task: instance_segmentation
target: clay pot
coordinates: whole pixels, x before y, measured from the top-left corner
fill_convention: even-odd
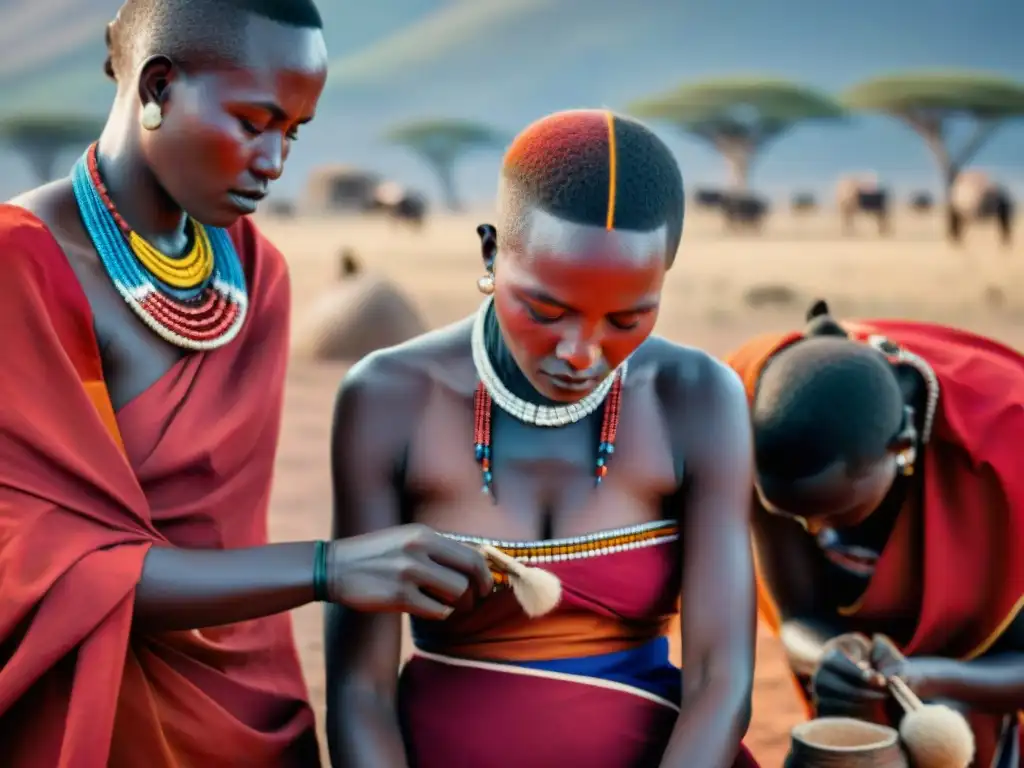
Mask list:
[[[791,733],[791,750],[783,768],[909,768],[910,764],[901,749],[898,732],[888,727],[848,718],[833,717],[816,719],[796,726]]]

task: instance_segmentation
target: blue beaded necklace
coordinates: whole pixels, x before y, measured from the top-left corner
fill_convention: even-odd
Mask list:
[[[207,238],[213,255],[213,266],[210,275],[194,287],[183,289],[173,287],[160,280],[141,263],[129,240],[131,232],[116,211],[99,175],[95,143],[76,164],[72,173],[73,189],[83,223],[106,271],[118,292],[138,317],[152,330],[169,343],[190,350],[212,350],[227,344],[239,334],[247,314],[248,298],[245,276],[236,250],[226,230],[218,228],[207,228],[190,218],[194,238]]]

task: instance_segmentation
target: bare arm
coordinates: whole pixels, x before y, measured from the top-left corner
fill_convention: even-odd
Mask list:
[[[897,674],[905,679],[922,699],[954,702],[974,711],[995,714],[1009,714],[1024,709],[1024,614],[1018,614],[985,656],[966,661],[936,657],[912,657],[901,663],[879,665],[886,675]]]
[[[735,373],[719,363],[707,359],[698,381],[689,386],[687,414],[691,414],[688,483],[683,523],[685,547],[684,555],[682,632],[684,653],[683,698],[680,716],[661,766],[727,768],[732,765],[749,722],[755,645],[755,587],[749,523],[749,502],[753,479],[752,448],[747,402],[742,385]]]
[[[379,530],[402,523],[394,473],[405,446],[409,425],[415,423],[420,401],[413,387],[399,383],[404,372],[389,371],[389,363],[374,355],[352,369],[343,384],[336,404],[332,440],[332,461],[334,492],[333,537],[344,538]],[[329,604],[325,610],[325,647],[327,667],[327,735],[333,768],[371,766],[378,768],[403,768],[408,764],[397,717],[396,689],[401,647],[402,614],[364,613]]]
[[[822,591],[827,585],[824,569],[824,558],[809,535],[795,521],[767,512],[754,497],[752,523],[759,570],[779,612],[781,621],[780,638],[786,650],[791,669],[798,675],[812,675],[820,662],[824,643],[846,630],[836,619],[826,621],[828,603]]]
[[[290,610],[313,601],[314,542],[299,542],[233,550],[194,550],[153,546],[144,560],[142,576],[135,592],[134,627],[150,631],[195,629],[250,620]]]

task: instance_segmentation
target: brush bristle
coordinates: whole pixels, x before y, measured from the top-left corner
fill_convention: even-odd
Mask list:
[[[532,618],[540,617],[554,610],[560,602],[562,591],[561,583],[557,576],[543,569],[527,566],[504,552],[490,545],[484,545],[479,548],[494,567],[507,575],[513,593],[526,615]]]
[[[557,607],[560,601],[562,592],[561,583],[557,576],[542,569],[530,567],[525,567],[518,572],[508,576],[512,590],[524,612],[531,618],[536,618],[548,614]]]
[[[900,734],[916,768],[967,768],[974,758],[975,744],[973,733],[965,718],[953,709],[942,705],[926,705],[905,715],[900,726]]]

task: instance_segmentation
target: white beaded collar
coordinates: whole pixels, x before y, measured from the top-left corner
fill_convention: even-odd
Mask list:
[[[536,405],[516,396],[501,381],[488,355],[485,342],[485,318],[493,302],[493,297],[487,297],[481,305],[474,320],[471,338],[472,357],[477,374],[494,403],[505,412],[522,422],[539,427],[561,427],[585,418],[601,406],[609,393],[617,375],[625,380],[629,360],[623,362],[616,371],[606,377],[594,390],[577,402],[558,406]]]

